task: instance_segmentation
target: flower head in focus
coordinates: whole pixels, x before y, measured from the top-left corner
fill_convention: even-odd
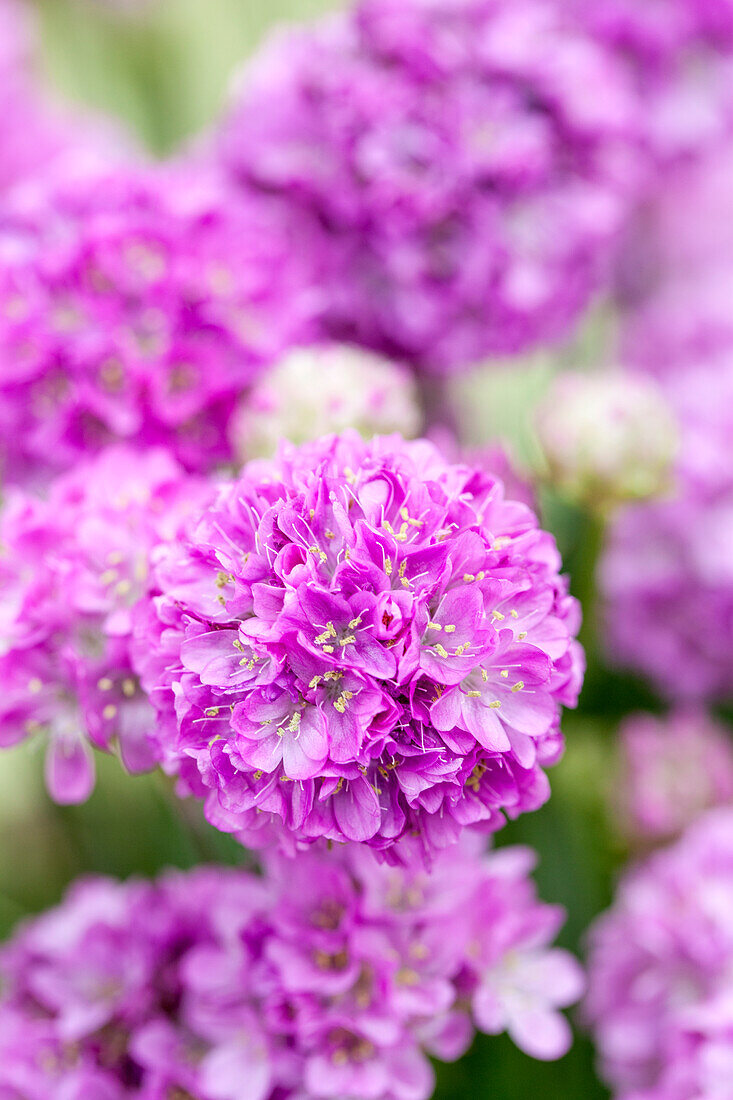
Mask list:
[[[271,1100],[286,1095],[382,1100],[428,1100],[435,1084],[427,1053],[453,1061],[470,1045],[476,1027],[495,1033],[507,1028],[520,1047],[540,1057],[560,1057],[570,1044],[569,1027],[558,1009],[577,999],[582,989],[581,969],[571,955],[550,946],[563,914],[539,901],[529,877],[532,855],[521,848],[485,855],[469,843],[436,861],[433,873],[380,866],[357,851],[311,852],[286,865],[270,860],[262,878],[247,872],[211,868],[167,875],[153,883],[90,879],[76,884],[59,907],[23,925],[0,953],[3,990],[0,1002],[0,1084],[34,1100],[46,1100],[51,1093],[77,1100],[157,1100],[193,1096],[200,1100]]]
[[[407,439],[417,434],[422,421],[415,382],[403,368],[364,350],[343,345],[318,345],[291,351],[265,372],[241,403],[229,428],[234,450],[241,461],[274,455],[282,439],[298,444],[354,427],[365,437],[398,431]]]
[[[155,764],[154,712],[142,693],[130,660],[131,610],[145,589],[150,550],[160,538],[173,537],[187,510],[201,504],[208,489],[187,477],[167,452],[114,447],[53,482],[46,499],[17,491],[9,497],[0,521],[0,575],[4,597],[0,613],[0,677],[4,688],[0,705],[0,745],[7,747],[34,735],[47,738],[46,783],[54,800],[64,803],[84,801],[94,785],[94,765],[90,747],[119,751],[123,764],[133,773],[146,770]]]
[[[284,844],[300,846],[320,838],[363,842],[386,851],[405,835],[416,834],[425,855],[454,841],[467,824],[498,829],[505,813],[513,816],[544,803],[549,789],[542,765],[556,761],[562,746],[559,725],[561,704],[574,705],[583,675],[583,655],[574,638],[579,625],[578,605],[568,594],[555,545],[526,506],[504,498],[502,484],[484,472],[446,462],[429,443],[385,436],[366,443],[354,432],[297,447],[284,446],[274,462],[251,462],[179,540],[158,554],[151,599],[137,612],[136,643],[143,685],[158,709],[161,750],[189,790],[206,797],[208,819],[253,846],[269,842],[273,833]]]
[[[556,376],[537,413],[536,426],[551,484],[563,495],[601,511],[625,501],[659,496],[669,485],[677,440],[674,416],[662,390],[650,379],[636,373],[600,370],[595,372],[569,371]]]

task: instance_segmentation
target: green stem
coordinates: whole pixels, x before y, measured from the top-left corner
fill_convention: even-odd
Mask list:
[[[588,511],[583,514],[583,519],[575,550],[571,583],[573,593],[580,601],[583,613],[583,620],[579,635],[579,639],[585,650],[589,673],[593,678],[602,663],[600,642],[601,612],[598,595],[598,581],[597,574],[599,561],[604,547],[607,524],[605,514]]]

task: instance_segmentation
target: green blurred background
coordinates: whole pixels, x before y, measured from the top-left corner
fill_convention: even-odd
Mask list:
[[[333,5],[323,0],[144,0],[124,11],[98,0],[36,0],[42,35],[41,67],[49,84],[67,98],[123,119],[153,152],[164,156],[204,129],[222,107],[232,73],[274,24],[284,19],[307,18]],[[200,861],[244,862],[246,855],[236,843],[205,825],[198,807],[177,801],[163,776],[126,778],[115,759],[98,757],[99,782],[91,800],[80,808],[54,806],[42,791],[42,746],[30,744],[4,754],[0,771],[0,930],[4,935],[21,916],[57,902],[69,880],[83,873],[152,874],[166,866],[188,867]],[[498,843],[529,843],[539,852],[538,885],[544,899],[565,905],[569,917],[560,942],[580,953],[586,925],[610,900],[614,876],[625,855],[609,824],[607,808],[614,767],[613,733],[620,717],[631,709],[656,706],[642,685],[610,673],[593,658],[579,712],[566,716],[567,755],[552,774],[553,799],[542,811],[507,826]],[[470,1054],[456,1066],[438,1067],[438,1097],[522,1100],[536,1095],[567,1100],[594,1100],[608,1095],[595,1078],[591,1046],[580,1034],[572,1051],[557,1064],[537,1064],[517,1051],[507,1039],[479,1038]],[[479,369],[456,389],[467,441],[482,442],[500,432],[526,463],[536,458],[531,426],[532,410],[552,371],[552,358],[541,356],[507,370]],[[545,494],[542,499],[543,522],[556,533],[577,595],[592,599],[596,532],[592,520]],[[562,361],[592,359],[599,341],[607,336],[607,319],[598,315]]]

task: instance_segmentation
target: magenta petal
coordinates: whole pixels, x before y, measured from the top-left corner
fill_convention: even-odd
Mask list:
[[[341,791],[333,797],[334,816],[338,825],[346,838],[353,841],[366,841],[376,833],[381,819],[381,813],[377,794],[365,778],[360,778],[346,783]]]
[[[45,780],[47,789],[52,799],[59,804],[64,805],[78,804],[87,800],[95,786],[95,768],[93,754],[87,743],[80,734],[77,738],[65,736],[52,736],[47,749],[45,761]]]
[[[203,1091],[213,1100],[264,1100],[270,1091],[271,1073],[266,1050],[257,1043],[244,1036],[212,1050],[204,1059],[200,1072]]]
[[[481,985],[474,994],[472,1002],[473,1015],[477,1025],[484,1033],[492,1035],[501,1033],[507,1024],[503,1006],[493,989],[486,985]]]
[[[508,752],[512,746],[497,710],[486,705],[481,700],[464,696],[463,701],[463,724],[476,739],[480,745],[490,751],[499,752]]]
[[[461,724],[461,695],[458,688],[446,689],[442,694],[431,706],[430,715],[435,728],[441,731],[449,731]]]
[[[510,1036],[517,1046],[532,1057],[542,1060],[554,1060],[563,1056],[572,1045],[572,1032],[568,1021],[561,1013],[538,1007],[528,1009],[518,1014],[510,1020],[507,1029]]]
[[[280,763],[283,757],[284,745],[284,737],[276,732],[272,732],[271,727],[264,727],[261,738],[250,740],[243,738],[238,739],[236,746],[237,753],[245,763],[254,769],[269,773],[273,772]]]

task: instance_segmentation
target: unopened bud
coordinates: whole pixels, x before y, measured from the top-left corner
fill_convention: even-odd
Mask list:
[[[536,425],[550,481],[562,495],[594,508],[603,508],[626,501],[652,498],[661,494],[668,485],[677,442],[676,423],[671,409],[658,385],[646,376],[618,370],[593,373],[567,372],[555,378],[538,411]]]
[[[364,350],[344,345],[323,345],[294,350],[277,363],[242,401],[230,429],[233,447],[240,460],[272,456],[282,438],[298,444],[349,428],[356,428],[365,438],[397,431],[407,438],[417,435],[422,424],[415,383],[409,374],[399,366]]]

